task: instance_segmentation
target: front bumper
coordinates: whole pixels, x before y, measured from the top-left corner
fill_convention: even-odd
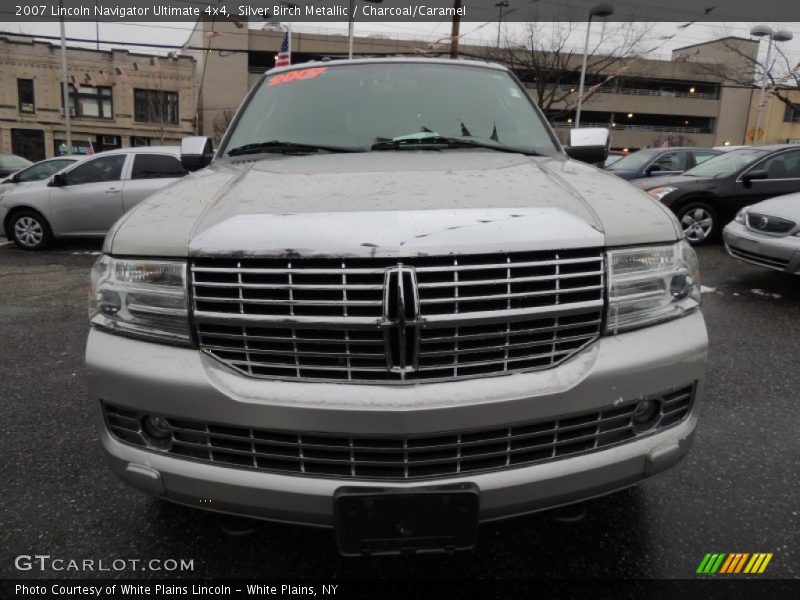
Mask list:
[[[112,470],[129,484],[145,492],[195,507],[280,521],[325,526],[333,525],[333,493],[343,485],[412,487],[469,481],[480,487],[480,519],[488,521],[578,501],[628,487],[677,463],[687,453],[693,438],[706,363],[707,339],[703,316],[699,313],[646,329],[604,338],[559,367],[544,371],[463,381],[396,386],[331,384],[254,380],[242,377],[197,350],[164,346],[119,337],[92,330],[87,347],[88,390],[97,410],[97,418]],[[107,432],[101,407],[102,401],[140,412],[178,416],[213,423],[286,431],[370,435],[414,435],[500,426],[601,409],[680,386],[697,381],[695,403],[687,418],[675,426],[607,449],[530,466],[450,477],[400,482],[285,475],[193,461],[141,449],[119,441]]]
[[[792,274],[800,274],[800,236],[773,236],[753,231],[741,223],[732,220],[723,231],[723,239],[727,250],[729,254],[740,261]]]

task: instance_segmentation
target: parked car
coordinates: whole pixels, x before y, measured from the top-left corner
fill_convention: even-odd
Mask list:
[[[741,208],[774,196],[800,191],[800,146],[788,145],[757,146],[733,150],[711,159],[677,177],[661,178],[657,180],[643,179],[632,182],[675,212],[680,221],[686,237],[692,244],[702,244],[717,237],[723,226],[733,218]]]
[[[397,58],[309,63],[268,71],[255,83],[214,154],[207,138],[184,139],[183,166],[202,169],[144,201],[111,229],[92,274],[90,331],[86,353],[88,388],[111,469],[133,488],[183,505],[260,518],[333,527],[343,555],[472,547],[478,523],[580,501],[635,484],[680,462],[692,443],[705,372],[707,337],[700,306],[698,262],[669,211],[617,177],[569,158],[603,162],[609,131],[574,129],[570,138],[588,143],[564,149],[520,81],[507,68],[482,62]]]
[[[719,150],[708,148],[677,148],[656,148],[640,150],[632,153],[607,167],[610,172],[626,180],[632,180],[645,177],[673,175],[679,174],[700,164],[711,158],[720,154]]]
[[[32,162],[20,156],[12,154],[0,154],[0,178],[4,178],[10,175],[33,164]]]
[[[63,156],[43,160],[33,164],[28,167],[16,172],[0,182],[0,196],[7,192],[14,191],[26,186],[31,183],[45,180],[55,173],[78,161],[81,157],[73,156]]]
[[[103,237],[116,220],[152,193],[187,174],[181,164],[179,147],[156,147],[150,146],[106,151],[80,161],[50,177],[46,185],[32,186],[16,191],[5,193],[0,200],[0,219],[7,236],[24,250],[39,250],[45,248],[54,238],[77,237]]]
[[[740,210],[733,221],[723,229],[723,240],[730,255],[742,261],[781,271],[800,275],[800,192],[766,200]]]

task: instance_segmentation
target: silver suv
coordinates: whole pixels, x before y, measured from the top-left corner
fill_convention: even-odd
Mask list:
[[[184,141],[183,165],[196,172],[132,210],[112,228],[92,275],[91,329],[87,349],[89,389],[112,470],[136,489],[183,505],[284,522],[335,527],[339,550],[348,554],[467,548],[475,543],[478,523],[568,504],[631,486],[676,464],[691,446],[705,370],[707,338],[700,306],[698,261],[671,212],[623,180],[570,158],[601,163],[607,151],[605,130],[573,130],[573,139],[586,141],[564,149],[518,80],[501,66],[458,61],[386,59],[318,63],[270,71],[256,82],[214,155],[204,137]]]

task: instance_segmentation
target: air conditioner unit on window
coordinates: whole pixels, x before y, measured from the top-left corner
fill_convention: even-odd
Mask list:
[[[102,145],[114,146],[118,144],[118,141],[116,136],[102,136],[101,141]]]

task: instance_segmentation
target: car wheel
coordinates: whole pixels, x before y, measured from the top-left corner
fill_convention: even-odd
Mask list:
[[[52,233],[46,220],[38,212],[26,210],[15,213],[11,218],[10,228],[10,232],[12,239],[19,248],[26,250],[41,250],[48,246],[52,240]]]
[[[677,215],[686,238],[693,245],[698,245],[706,243],[717,234],[718,220],[717,215],[713,208],[707,204],[703,203],[691,203],[684,206],[678,211]]]

